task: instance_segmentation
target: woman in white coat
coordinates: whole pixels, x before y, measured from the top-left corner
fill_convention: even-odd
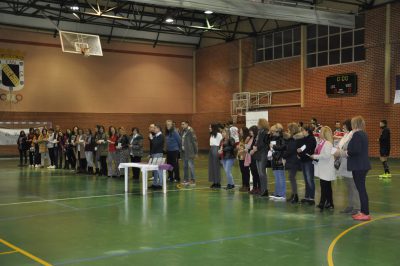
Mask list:
[[[338,149],[335,154],[336,160],[340,161],[340,165],[337,172],[337,175],[343,177],[347,188],[348,200],[348,205],[345,209],[341,211],[341,213],[350,214],[354,215],[360,211],[360,203],[359,196],[353,177],[352,172],[347,170],[347,146],[351,139],[353,134],[352,129],[351,122],[350,118],[343,123],[343,130],[345,134],[338,144]]]
[[[332,153],[333,143],[333,136],[332,131],[329,127],[325,126],[321,129],[320,137],[320,141],[316,148],[315,154],[311,156],[316,163],[315,168],[314,166],[315,176],[320,177],[321,195],[320,203],[316,206],[322,210],[324,209],[332,209],[334,208],[332,192],[331,181],[336,180],[336,174],[334,166],[334,157]]]

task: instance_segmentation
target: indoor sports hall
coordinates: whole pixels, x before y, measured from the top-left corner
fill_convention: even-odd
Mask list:
[[[400,237],[400,147],[400,2],[387,0],[205,0],[201,1],[151,0],[18,0],[0,0],[0,266],[41,265],[293,265],[398,265]]]

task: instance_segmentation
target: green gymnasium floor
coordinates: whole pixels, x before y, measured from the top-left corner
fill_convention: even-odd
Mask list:
[[[397,189],[400,185],[400,162],[390,162],[394,173],[391,183],[384,183],[376,178],[382,169],[378,161],[374,161],[374,170],[370,172],[367,184],[374,221],[354,227],[359,224],[338,211],[345,207],[344,184],[342,180],[335,181],[333,188],[336,211],[320,213],[313,207],[274,202],[250,196],[246,193],[222,191],[213,191],[208,188],[206,159],[203,155],[197,162],[198,185],[194,190],[179,190],[171,183],[167,196],[157,191],[144,198],[140,193],[140,185],[130,183],[131,193],[125,196],[123,192],[123,181],[90,176],[76,175],[68,171],[40,169],[18,168],[16,160],[0,160],[0,266],[25,265],[203,265],[334,265],[399,265],[400,222],[400,196]],[[235,167],[234,175],[236,183],[240,183],[239,170]],[[304,183],[299,175],[300,194],[303,194]],[[331,247],[332,261],[328,264],[328,248]],[[273,191],[273,178],[269,178],[270,191]]]

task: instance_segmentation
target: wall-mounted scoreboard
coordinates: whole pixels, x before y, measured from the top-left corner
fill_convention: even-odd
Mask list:
[[[343,74],[328,76],[326,79],[326,94],[331,97],[350,96],[357,94],[357,75],[354,73],[351,73],[347,74]]]

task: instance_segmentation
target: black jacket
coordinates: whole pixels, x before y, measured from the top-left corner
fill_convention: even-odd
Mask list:
[[[383,156],[389,156],[390,154],[390,130],[386,127],[382,129],[382,132],[379,139],[380,145],[380,155]]]
[[[253,154],[253,158],[254,158],[257,160],[263,160],[267,158],[268,151],[269,149],[269,145],[270,141],[268,132],[264,129],[260,129],[256,138],[256,141],[254,145],[255,146],[257,147],[257,151]]]
[[[124,135],[120,137],[117,142],[117,144],[118,146],[120,142],[121,144],[121,149],[129,149],[129,137],[126,135]]]
[[[286,149],[282,157],[286,160],[285,169],[295,169],[300,170],[300,161],[298,157],[297,156],[297,141],[298,139],[303,137],[304,136],[300,132],[292,137],[293,136],[286,136]]]
[[[85,151],[89,151],[94,152],[96,144],[95,139],[95,137],[91,135],[87,135],[89,136],[86,136],[85,145]]]
[[[271,165],[273,170],[284,170],[285,168],[283,162],[283,157],[287,147],[286,143],[282,135],[278,136],[272,136],[270,140],[272,141],[276,141],[276,144],[271,148],[273,148]]]
[[[164,136],[163,134],[157,135],[159,136],[154,135],[152,140],[150,142],[151,149],[150,154],[158,154],[163,153],[164,143]]]
[[[302,135],[298,140],[296,140],[297,145],[297,149],[303,147],[301,146],[306,145],[306,149],[302,152],[298,153],[301,162],[313,161],[312,160],[308,155],[313,155],[315,151],[317,143],[315,137],[312,135],[314,134],[310,134],[307,136]]]
[[[347,154],[348,154],[347,167],[348,171],[363,171],[363,170],[367,171],[371,169],[371,164],[369,160],[368,142],[368,138],[367,134],[363,131],[356,131],[353,135],[348,145]]]
[[[224,159],[235,159],[236,155],[235,154],[235,140],[232,138],[231,137],[228,141],[222,140],[223,160]]]

